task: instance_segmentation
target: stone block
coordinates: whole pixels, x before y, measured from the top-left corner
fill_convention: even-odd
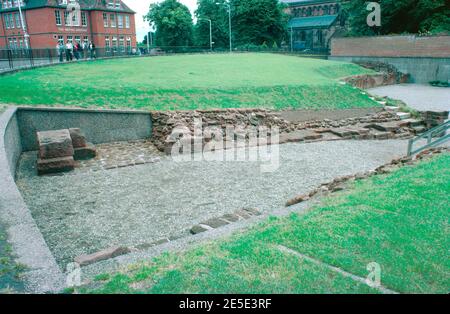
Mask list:
[[[398,112],[397,115],[401,120],[405,120],[411,118],[411,114],[410,113],[402,112]]]
[[[85,147],[75,148],[74,151],[74,159],[77,160],[86,160],[90,159],[95,158],[97,154],[95,146],[91,143],[87,143]]]
[[[218,228],[224,226],[228,224],[228,222],[219,218],[212,218],[202,223],[202,225],[204,225],[208,226],[212,228]]]
[[[336,135],[340,137],[345,138],[353,136],[356,136],[360,134],[356,131],[348,128],[333,128],[332,130],[331,128],[331,132]]]
[[[399,129],[399,122],[387,122],[383,123],[375,123],[367,125],[366,128],[376,129],[377,130],[385,132],[394,132]]]
[[[38,159],[37,166],[38,174],[41,175],[58,173],[71,171],[73,170],[75,166],[75,162],[72,156],[68,156],[70,157],[62,157],[50,159]]]
[[[37,132],[37,136],[39,147],[39,157],[42,159],[50,159],[62,157],[66,157],[73,156],[74,150],[71,137],[70,136],[69,130],[65,129],[66,130],[48,131]]]
[[[88,144],[85,136],[81,131],[79,128],[70,128],[69,130],[70,136],[72,140],[72,144],[75,150],[77,148],[82,148],[87,147],[87,143]]]
[[[202,225],[196,225],[191,228],[190,233],[194,235],[197,234],[202,233],[207,231],[212,230],[212,228],[208,226]]]
[[[372,135],[374,135],[374,138],[380,140],[384,140],[389,139],[389,138],[391,134],[390,132],[376,132]]]
[[[292,132],[284,134],[283,135],[283,139],[282,141],[280,136],[280,142],[284,142],[285,141],[293,143],[297,142],[322,139],[323,135],[309,130],[300,130]]]
[[[74,261],[80,265],[81,266],[85,266],[105,260],[130,253],[132,251],[128,248],[126,247],[122,247],[116,246],[88,255],[82,255],[75,258]]]

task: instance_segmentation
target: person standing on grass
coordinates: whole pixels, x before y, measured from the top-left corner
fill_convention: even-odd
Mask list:
[[[59,56],[59,62],[63,62],[64,60],[65,47],[62,41],[58,41],[57,45],[56,49],[57,47],[58,58]]]
[[[91,41],[89,45],[90,57],[90,59],[96,59],[96,49],[95,44]]]
[[[79,43],[76,41],[73,47],[73,51],[75,59],[78,61],[79,59]]]
[[[73,59],[73,45],[69,39],[66,44],[66,60],[68,61],[72,61]]]
[[[82,46],[81,44],[82,58],[84,59],[88,58],[87,57],[88,43],[87,45],[86,41],[83,41]]]

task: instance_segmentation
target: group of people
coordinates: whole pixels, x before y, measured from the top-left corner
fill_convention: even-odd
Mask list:
[[[77,41],[73,44],[69,39],[65,45],[62,41],[58,41],[56,49],[57,49],[58,56],[60,62],[64,62],[64,56],[66,57],[66,61],[71,61],[76,60],[85,59],[89,56],[90,59],[96,59],[96,49],[95,45],[92,41],[88,43],[84,42],[81,43]]]

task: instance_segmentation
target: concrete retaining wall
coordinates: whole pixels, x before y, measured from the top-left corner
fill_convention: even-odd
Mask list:
[[[435,80],[444,81],[448,81],[450,78],[450,56],[447,58],[424,58],[402,57],[372,57],[350,56],[345,57],[341,56],[330,56],[329,60],[352,62],[380,62],[389,64],[395,66],[401,73],[409,74],[411,83],[427,84],[428,83]]]
[[[85,134],[88,140],[94,144],[143,139],[152,137],[152,121],[150,112],[136,111],[100,110],[72,109],[34,108],[22,107],[18,109],[17,116],[22,142],[22,147],[24,151],[38,150],[38,146],[36,136],[37,131],[53,130],[71,128],[80,128]]]
[[[0,218],[2,225],[6,225],[6,231],[8,235],[8,241],[11,245],[14,253],[17,257],[17,262],[25,266],[24,279],[27,292],[36,293],[53,292],[57,292],[64,288],[64,276],[57,264],[32,216],[19,191],[15,183],[14,175],[18,159],[22,150],[16,108],[12,108],[0,115]]]
[[[330,60],[334,60],[352,62],[366,62],[368,61],[381,62],[393,65],[401,72],[410,74],[413,83],[428,83],[435,80],[446,81],[450,80],[450,36],[442,36],[420,37],[412,35],[405,36],[381,36],[349,38],[337,38],[332,40],[331,45],[331,53]]]
[[[3,144],[1,148],[4,152],[4,156],[6,157],[10,175],[14,177],[18,161],[22,152],[22,147],[20,134],[18,122],[15,108],[9,110],[4,113],[3,122],[3,128],[4,132],[3,137]]]

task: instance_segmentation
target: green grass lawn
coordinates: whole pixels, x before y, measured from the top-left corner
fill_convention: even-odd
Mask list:
[[[350,108],[373,107],[379,105],[358,90],[349,86],[339,84],[337,79],[341,77],[371,72],[354,64],[271,54],[256,54],[193,55],[169,56],[150,58],[141,58],[104,60],[37,69],[0,77],[0,102],[11,104],[36,105],[121,108],[148,109],[158,110],[256,107],[274,109],[297,108]]]
[[[16,293],[24,291],[24,285],[22,279],[22,273],[24,269],[24,266],[15,262],[15,258],[12,253],[12,249],[7,240],[7,235],[4,226],[0,224],[0,294],[11,293]]]
[[[182,253],[165,254],[150,261],[132,266],[120,273],[98,275],[95,286],[81,292],[112,293],[378,293],[368,286],[306,260],[279,250],[277,245],[281,245],[364,278],[368,275],[367,264],[377,262],[381,267],[381,282],[383,286],[401,293],[448,293],[450,288],[449,228],[450,162],[450,154],[447,153],[413,166],[406,166],[388,175],[381,175],[355,182],[350,189],[330,197],[304,215],[293,214],[285,218],[272,218],[247,232],[236,234],[230,238],[201,245]]]

